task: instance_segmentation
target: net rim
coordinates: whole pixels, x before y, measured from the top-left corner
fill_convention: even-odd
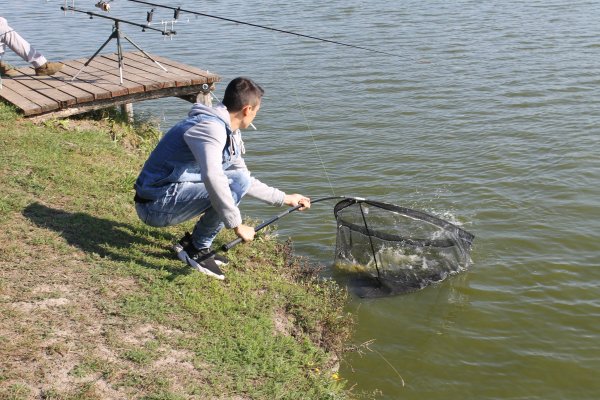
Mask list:
[[[411,239],[396,235],[375,231],[369,230],[362,226],[344,221],[340,221],[338,225],[347,227],[351,230],[365,235],[366,236],[372,236],[385,241],[391,241],[416,247],[426,247],[447,248],[455,246],[456,242],[450,239],[440,239],[436,240],[420,239]]]
[[[450,247],[454,245],[453,241],[449,240],[408,239],[395,235],[379,232],[373,232],[362,226],[344,221],[340,215],[338,218],[338,213],[349,206],[359,203],[363,203],[401,214],[405,216],[422,220],[444,229],[453,231],[458,237],[464,241],[470,246],[474,240],[475,236],[469,232],[447,221],[427,213],[396,205],[375,201],[364,199],[347,198],[340,201],[334,206],[334,215],[337,222],[353,230],[385,240],[396,241],[400,241],[406,244],[439,247]]]

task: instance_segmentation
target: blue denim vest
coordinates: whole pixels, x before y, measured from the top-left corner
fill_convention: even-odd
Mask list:
[[[134,186],[138,195],[144,198],[154,200],[163,196],[171,184],[182,182],[203,182],[195,157],[182,136],[193,126],[203,121],[214,120],[222,124],[226,131],[227,141],[222,152],[222,167],[225,171],[237,160],[242,157],[242,146],[241,137],[233,132],[222,119],[211,115],[202,114],[190,117],[179,122],[166,133],[152,152],[139,175]]]

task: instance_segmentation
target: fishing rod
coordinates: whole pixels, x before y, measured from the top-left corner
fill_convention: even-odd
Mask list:
[[[308,35],[258,24],[246,22],[229,18],[203,13],[191,10],[182,9],[181,7],[174,7],[150,2],[142,0],[127,0],[133,2],[148,5],[152,7],[158,7],[168,9],[174,11],[174,18],[177,19],[180,12],[206,17],[253,27],[296,36],[347,47],[353,48],[375,53],[383,54],[391,56],[404,58],[404,56],[367,47],[355,45],[333,40]]]
[[[292,207],[281,213],[263,222],[255,227],[253,231],[257,232],[270,225],[280,219],[303,207],[300,203],[298,206]],[[355,197],[339,196],[331,196],[329,197],[325,197],[314,200],[311,201],[311,204],[329,200],[338,199],[350,199],[358,201],[364,201],[367,199]],[[224,251],[228,251],[229,250],[243,241],[243,238],[238,238],[228,243],[223,245],[219,248]],[[216,250],[212,250],[213,256],[216,252]]]
[[[94,17],[98,17],[111,20],[115,23],[122,23],[131,25],[141,27],[143,32],[147,29],[157,31],[162,33],[162,35],[169,36],[177,34],[172,30],[163,30],[156,28],[154,28],[146,24],[142,24],[134,22],[113,17],[106,15],[84,10],[82,10],[72,6],[61,6],[61,10],[65,11],[69,11],[87,14],[92,20]]]

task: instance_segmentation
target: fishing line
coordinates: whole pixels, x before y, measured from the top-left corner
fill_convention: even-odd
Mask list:
[[[284,70],[287,76],[287,81],[291,83],[292,88],[294,92],[294,96],[299,107],[305,123],[310,135],[318,157],[322,168],[324,172],[330,188],[332,193],[335,197],[335,191],[330,178],[326,167],[323,159],[320,152],[311,126],[306,115],[303,105],[299,97],[297,87],[294,82],[295,80],[290,76],[289,69],[287,62],[283,59],[283,64]],[[279,48],[280,53],[284,53],[281,49],[278,41],[273,32],[274,41]]]
[[[181,7],[174,7],[141,0],[127,0],[133,2],[148,5],[152,7],[159,7],[169,9],[174,11],[177,17],[179,12],[189,13],[196,15],[220,20],[224,21],[253,27],[309,39],[332,44],[361,50],[400,58],[411,59],[403,55],[388,52],[375,49],[368,47],[355,45],[329,39],[304,34],[258,24],[246,22],[229,18],[199,12],[191,10],[182,9]]]
[[[405,388],[405,382],[404,380],[396,368],[378,351],[373,349],[369,349],[377,354],[387,363],[398,376],[400,379],[403,388],[404,386]]]

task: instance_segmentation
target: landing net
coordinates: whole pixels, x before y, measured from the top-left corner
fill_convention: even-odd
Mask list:
[[[348,198],[337,203],[334,209],[337,225],[335,264],[338,270],[347,272],[353,279],[357,293],[362,297],[376,297],[404,293],[421,289],[469,267],[471,262],[470,251],[474,236],[468,232],[451,223],[426,213],[394,205],[368,200]]]

